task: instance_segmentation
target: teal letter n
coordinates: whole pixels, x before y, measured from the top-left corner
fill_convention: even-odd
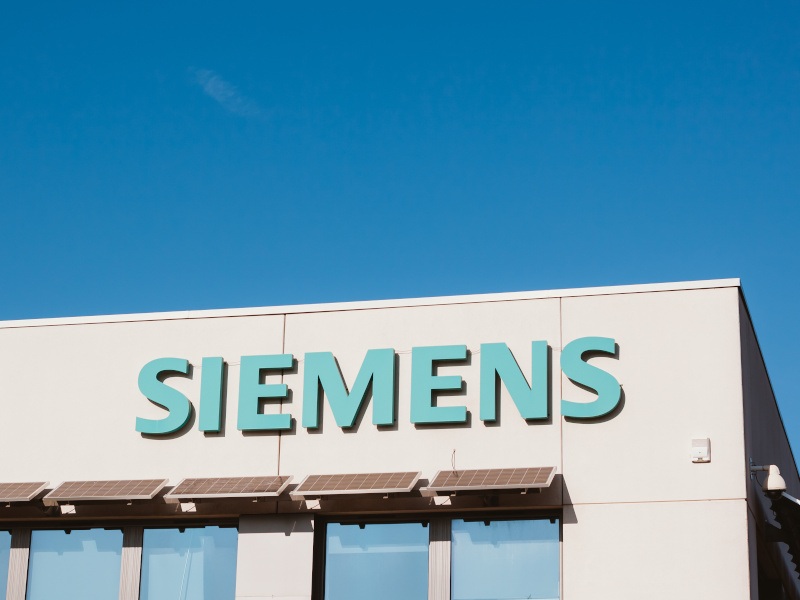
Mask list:
[[[486,422],[494,422],[497,418],[498,391],[497,378],[504,383],[521,416],[526,420],[545,419],[549,416],[548,397],[549,372],[548,349],[546,341],[533,341],[531,347],[531,382],[529,386],[524,375],[507,345],[503,343],[482,344],[480,351],[480,419]]]

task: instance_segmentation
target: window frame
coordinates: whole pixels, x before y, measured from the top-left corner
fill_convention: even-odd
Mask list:
[[[67,532],[96,529],[121,531],[123,536],[120,564],[120,577],[119,600],[139,600],[140,588],[144,529],[177,529],[215,527],[236,529],[238,541],[239,529],[239,518],[192,519],[167,519],[156,521],[126,521],[101,523],[87,521],[40,523],[23,522],[12,524],[0,524],[0,530],[11,532],[11,548],[9,557],[8,574],[7,599],[27,599],[28,580],[30,572],[30,551],[33,531],[62,531]]]
[[[451,592],[452,546],[452,522],[458,520],[470,522],[491,521],[518,521],[547,520],[558,525],[558,541],[559,547],[558,566],[559,598],[563,598],[563,510],[497,512],[487,511],[454,511],[437,515],[429,513],[379,514],[362,515],[343,514],[319,515],[315,517],[311,600],[325,600],[325,581],[327,530],[329,524],[334,523],[352,525],[369,524],[420,523],[427,527],[429,550],[428,600],[450,600]],[[440,573],[439,577],[446,577],[446,583],[441,579],[434,582],[430,579],[437,574],[434,555],[434,542],[441,541],[433,539],[434,521],[447,523],[447,532],[446,546],[449,557],[447,573]],[[443,596],[433,589],[441,590],[446,589],[447,593]]]
[[[0,525],[0,529],[10,531],[12,538],[8,569],[9,588],[13,591],[7,598],[26,598],[31,536],[33,530],[69,530],[96,529],[121,530],[123,534],[120,581],[120,600],[139,600],[141,577],[144,529],[198,528],[211,526],[235,528],[239,536],[240,517],[227,517],[218,519],[198,518],[133,521],[129,519],[123,521],[100,523],[87,521],[42,523],[24,522]],[[430,574],[438,572],[433,567],[434,542],[442,543],[433,539],[434,523],[446,523],[448,532],[445,543],[450,559],[447,565],[452,566],[451,534],[453,520],[480,521],[549,520],[558,522],[559,558],[558,562],[559,596],[563,596],[563,534],[564,518],[562,509],[500,511],[488,509],[476,511],[449,511],[441,513],[377,513],[366,515],[350,514],[313,514],[314,530],[313,536],[311,600],[324,600],[326,546],[328,523],[359,524],[421,523],[428,528],[429,581],[428,600],[450,600],[450,571],[448,567],[446,585],[435,591]],[[442,595],[441,589],[447,589],[446,595]]]
[[[147,531],[160,530],[177,530],[180,534],[184,534],[188,529],[205,529],[215,527],[218,529],[234,529],[236,532],[236,558],[238,561],[238,543],[239,529],[238,525],[222,525],[215,523],[206,523],[201,525],[196,524],[192,525],[187,524],[171,525],[158,524],[157,526],[141,526],[141,533],[140,542],[137,547],[138,553],[138,573],[135,599],[140,600],[142,596],[142,592],[141,588],[143,580],[144,566],[145,568],[144,560],[145,538]],[[236,580],[235,563],[234,564],[234,597]]]

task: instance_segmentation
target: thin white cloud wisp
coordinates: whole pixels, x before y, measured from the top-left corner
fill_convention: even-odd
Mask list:
[[[234,114],[245,117],[254,117],[261,115],[261,109],[254,101],[240,93],[234,85],[226,81],[213,71],[206,69],[192,69],[191,71],[197,84],[201,87],[204,93],[215,101],[228,111]]]

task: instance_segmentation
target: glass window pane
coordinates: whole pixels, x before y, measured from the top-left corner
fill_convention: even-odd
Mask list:
[[[122,542],[122,530],[91,529],[87,530],[72,530],[70,534],[62,530],[37,530],[32,532],[26,598],[30,600],[51,600],[55,598],[62,600],[115,600],[119,595]]]
[[[332,523],[327,526],[325,576],[325,600],[416,600],[427,600],[428,576],[428,530],[420,523],[368,524],[364,526]]]
[[[140,600],[234,600],[235,588],[238,533],[235,528],[203,527],[197,528],[187,528],[182,532],[178,529],[146,529],[144,533],[140,595]]]
[[[5,600],[6,596],[8,573],[9,558],[10,554],[11,536],[10,532],[6,531],[0,531],[0,600]]]
[[[452,524],[452,600],[511,600],[521,599],[554,600],[559,598],[559,524],[548,520],[518,520],[469,522],[454,520]]]

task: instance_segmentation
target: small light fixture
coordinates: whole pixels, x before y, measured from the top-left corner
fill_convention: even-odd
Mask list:
[[[65,503],[59,505],[60,514],[65,515],[76,514],[76,510],[75,505]]]

